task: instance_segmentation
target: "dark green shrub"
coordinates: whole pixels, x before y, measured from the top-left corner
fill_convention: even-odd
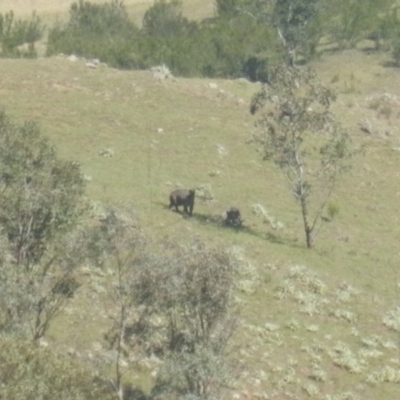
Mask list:
[[[30,58],[38,56],[35,49],[35,43],[43,37],[44,28],[39,17],[34,13],[30,20],[15,20],[13,11],[9,12],[4,14],[0,14],[0,46],[1,48],[0,57],[26,57]],[[26,48],[21,48],[21,46],[26,45]]]
[[[135,51],[134,45],[136,39],[139,34],[139,30],[130,19],[124,6],[121,1],[115,0],[109,3],[99,4],[93,4],[89,2],[80,0],[78,3],[73,3],[70,9],[70,20],[63,26],[50,29],[48,41],[47,54],[50,55],[59,53],[70,54],[74,54],[88,58],[97,58],[114,66],[124,68],[131,68],[136,66]]]
[[[240,15],[231,19],[219,19],[212,25],[205,29],[204,34],[209,42],[213,50],[214,56],[212,57],[207,56],[203,69],[203,74],[209,76],[234,78],[242,76],[249,77],[249,59],[256,58],[265,65],[267,61],[272,63],[281,57],[277,49],[277,44],[275,34],[268,26],[258,23],[248,15]]]
[[[337,43],[340,49],[355,47],[361,40],[371,38],[375,41],[388,34],[387,29],[391,24],[387,24],[389,21],[388,17],[392,14],[392,0],[382,0],[378,1],[374,0],[354,1],[356,0],[331,0],[327,5],[324,13],[325,29],[332,40]],[[383,24],[382,25],[382,21],[387,21]]]
[[[218,17],[227,17],[229,18],[234,16],[238,14],[239,12],[239,7],[242,0],[215,0],[216,9]]]
[[[100,5],[82,1],[71,5],[69,22],[63,26],[53,28],[49,34],[47,54],[71,53],[88,58],[97,58],[119,68],[149,68],[153,66],[164,64],[177,76],[239,77],[244,75],[256,80],[261,79],[265,66],[281,58],[277,43],[277,34],[266,24],[260,23],[247,14],[239,14],[231,18],[217,18],[197,23],[183,17],[180,0],[159,0],[144,14],[142,30],[132,24],[122,3],[117,1]],[[256,67],[254,63],[255,59],[259,60]]]
[[[392,41],[392,55],[395,66],[400,67],[400,38],[399,38]]]
[[[194,21],[190,21],[182,16],[182,4],[180,0],[172,0],[168,2],[165,0],[156,0],[153,6],[148,9],[143,17],[142,28],[143,33],[150,36],[154,36],[166,38],[171,37],[175,37],[179,35],[185,35],[193,33],[197,30],[197,25]]]

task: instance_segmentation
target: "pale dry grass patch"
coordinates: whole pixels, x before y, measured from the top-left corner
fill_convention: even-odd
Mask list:
[[[348,371],[348,372],[358,374],[364,371],[367,365],[365,359],[358,357],[356,353],[350,349],[347,343],[339,342],[328,352],[334,364]]]
[[[325,382],[327,379],[327,375],[326,371],[322,368],[320,364],[314,361],[312,364],[311,370],[308,377],[313,380],[319,382]]]
[[[383,352],[376,349],[367,349],[363,348],[365,349],[360,349],[358,353],[360,357],[361,358],[365,359],[372,358],[372,359],[377,358],[381,358],[384,354]]]
[[[356,313],[353,312],[349,310],[339,309],[335,308],[329,312],[329,315],[341,320],[344,320],[350,323],[352,323],[356,322],[357,317]]]
[[[307,315],[312,316],[319,314],[323,311],[323,307],[330,302],[326,297],[322,296],[327,290],[327,286],[320,280],[314,272],[310,271],[307,267],[301,265],[291,266],[287,275],[275,289],[275,294],[278,299],[290,299],[295,301],[299,306],[299,311]]]
[[[393,309],[388,311],[385,313],[382,321],[385,326],[392,330],[396,332],[400,332],[400,308],[398,305],[397,307]]]
[[[282,390],[293,384],[300,385],[302,380],[297,376],[296,369],[291,366],[277,366],[272,368],[272,372],[274,373],[272,376],[272,382],[273,386],[277,389]]]
[[[238,284],[238,290],[248,295],[255,293],[260,284],[260,279],[257,266],[253,262],[246,254],[244,248],[240,246],[233,246],[229,249],[229,253],[238,261],[240,266],[239,270],[240,276],[240,280]]]
[[[396,369],[389,366],[384,366],[379,369],[375,371],[367,377],[367,382],[378,384],[378,383],[382,383],[386,382],[391,383],[396,383],[396,384],[400,383],[400,369]]]
[[[375,335],[369,335],[371,336],[363,337],[361,340],[361,344],[366,347],[376,348],[381,347],[388,349],[396,349],[397,347],[395,343],[389,340],[389,341],[382,337],[383,336]]]
[[[289,320],[285,322],[285,328],[291,331],[296,331],[300,328],[301,324],[300,325],[299,321],[294,318],[290,318]]]
[[[302,388],[306,393],[309,397],[314,397],[318,395],[320,391],[316,385],[312,383],[307,382],[302,385]]]
[[[346,303],[356,299],[357,295],[360,294],[360,291],[347,282],[342,282],[338,288],[334,293],[337,301],[340,302]]]
[[[299,311],[309,316],[320,315],[323,311],[323,306],[329,302],[326,298],[322,298],[318,295],[314,293],[304,292],[299,291],[294,294],[294,299],[299,305]]]
[[[324,400],[361,400],[361,398],[357,395],[352,392],[348,391],[346,392],[345,392],[337,394],[329,394],[325,395]]]
[[[313,271],[311,271],[306,267],[302,265],[298,265],[291,267],[289,271],[288,278],[292,279],[293,281],[301,283],[307,290],[313,293],[318,294],[323,294],[327,288],[325,284],[319,279]]]

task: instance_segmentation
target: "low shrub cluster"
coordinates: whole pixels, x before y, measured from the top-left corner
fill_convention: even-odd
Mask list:
[[[71,6],[69,21],[63,25],[54,27],[49,31],[47,54],[52,55],[60,53],[74,54],[88,58],[97,58],[117,68],[147,69],[155,65],[166,64],[173,74],[179,76],[237,77],[244,76],[254,80],[261,78],[268,63],[281,56],[277,47],[275,34],[268,26],[261,24],[248,15],[237,15],[230,18],[215,18],[200,22],[190,21],[182,15],[181,1],[176,0],[170,1],[158,0],[145,13],[141,30],[131,22],[123,3],[117,0],[99,5],[81,0]]]
[[[49,349],[35,346],[29,341],[18,340],[0,335],[0,398],[5,399],[34,399],[50,399],[56,397],[60,400],[74,399],[79,400],[89,400],[94,399],[111,400],[114,396],[105,383],[93,377],[90,371],[86,370],[68,358],[57,354]]]
[[[373,43],[376,50],[391,50],[394,64],[399,65],[400,56],[398,35],[400,23],[393,0],[357,2],[350,0],[325,0],[299,1],[294,4],[285,0],[264,3],[252,0],[215,0],[216,16],[202,21],[192,21],[183,16],[181,0],[156,0],[144,15],[141,29],[132,22],[122,0],[114,0],[100,4],[80,0],[71,4],[69,20],[65,23],[54,26],[48,31],[47,56],[61,53],[99,59],[116,68],[135,69],[147,69],[153,66],[165,64],[177,76],[199,76],[231,78],[244,77],[254,81],[264,81],[268,79],[267,70],[269,66],[284,61],[289,64],[306,63],[317,55],[322,43],[332,49],[342,50],[348,48],[354,48],[367,40]],[[0,16],[0,44],[2,57],[36,57],[35,43],[42,38],[44,29],[39,18],[34,14],[29,21],[15,20],[12,12]]]
[[[15,19],[13,11],[11,11],[4,14],[0,14],[0,57],[22,57],[31,58],[36,57],[35,43],[42,38],[44,32],[44,28],[39,17],[34,13],[29,20],[25,20]]]

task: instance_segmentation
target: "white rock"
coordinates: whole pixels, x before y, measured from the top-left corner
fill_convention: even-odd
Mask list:
[[[87,65],[85,66],[92,69],[96,69],[98,64],[96,64],[92,62],[88,62],[84,65]]]

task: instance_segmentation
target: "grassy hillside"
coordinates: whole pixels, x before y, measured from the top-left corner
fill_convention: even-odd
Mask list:
[[[18,121],[33,119],[39,122],[43,131],[57,146],[61,155],[80,162],[88,179],[88,194],[94,201],[106,204],[134,205],[143,225],[150,235],[185,240],[186,236],[197,235],[209,241],[220,241],[227,246],[239,246],[249,263],[248,278],[251,284],[243,288],[242,326],[237,338],[239,359],[243,362],[245,372],[232,395],[236,398],[295,399],[395,399],[400,397],[400,290],[399,251],[400,231],[398,214],[400,146],[400,71],[391,67],[384,55],[362,51],[350,51],[339,54],[325,54],[314,64],[324,81],[339,92],[334,112],[350,132],[355,143],[366,146],[365,155],[355,158],[353,169],[338,183],[333,199],[341,210],[332,222],[324,222],[314,251],[305,248],[300,211],[278,170],[263,161],[255,148],[246,143],[252,133],[254,121],[248,110],[249,99],[260,86],[244,81],[187,79],[157,80],[147,71],[119,71],[103,66],[91,70],[81,59],[75,62],[63,57],[33,60],[1,60],[0,103]],[[99,275],[80,291],[47,338],[51,345],[76,349],[83,354],[94,353],[102,346],[102,334],[109,323],[102,310],[100,286],[106,277]],[[213,202],[196,201],[194,218],[187,220],[168,210],[168,193],[179,184],[185,187],[210,186],[215,197]],[[238,232],[222,228],[215,220],[229,206],[240,207],[247,229]],[[255,203],[261,204],[285,226],[281,231],[274,230],[250,211]],[[32,8],[62,15],[69,2],[31,1]],[[132,0],[124,3],[137,7],[146,3]],[[12,2],[14,10],[22,9],[22,2]],[[198,15],[207,12],[203,2]]]

